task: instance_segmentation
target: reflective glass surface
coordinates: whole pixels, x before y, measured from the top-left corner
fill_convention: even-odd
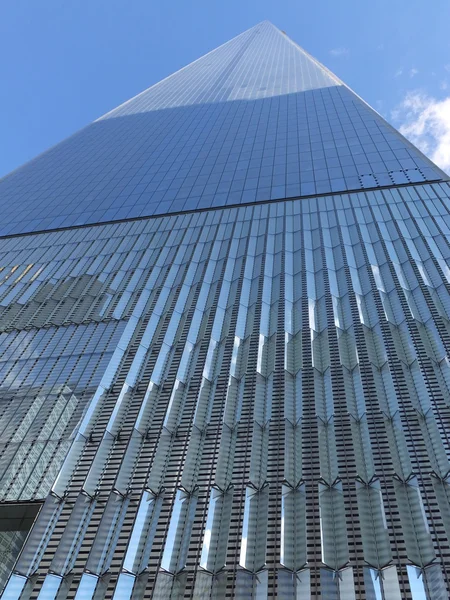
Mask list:
[[[442,179],[446,176],[337,78],[269,22],[264,21],[140,94],[0,181],[0,235],[49,229],[211,207],[282,198]]]
[[[107,597],[202,598],[234,593],[241,598],[313,596],[357,600],[362,588],[366,598],[446,600],[445,541],[450,533],[450,451],[445,430],[450,424],[450,268],[450,185],[445,182],[225,208],[0,239],[0,489],[6,502],[46,500],[23,548],[6,596],[17,599],[27,576],[26,593],[38,597],[93,595],[99,600]]]
[[[0,517],[1,585],[13,570],[3,596],[9,600],[81,598],[132,600],[311,598],[346,600],[448,600],[450,518],[450,185],[438,170],[333,75],[267,21],[255,27],[139,95],[0,182],[0,502],[3,510],[43,505],[31,529]]]
[[[0,506],[0,594],[3,589],[28,534],[39,511],[41,504],[36,504],[32,505],[11,503],[13,504]]]

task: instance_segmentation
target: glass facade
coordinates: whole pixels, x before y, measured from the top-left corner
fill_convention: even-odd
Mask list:
[[[269,23],[260,24],[135,98],[5,179],[0,186],[18,211],[5,215],[0,243],[0,515],[16,512],[25,522],[1,530],[4,600],[217,599],[446,600],[449,596],[450,546],[450,184],[443,174],[328,71]]]
[[[339,80],[271,24],[265,21],[140,94],[0,181],[0,235],[43,230],[204,208],[408,183],[439,180],[444,174]]]

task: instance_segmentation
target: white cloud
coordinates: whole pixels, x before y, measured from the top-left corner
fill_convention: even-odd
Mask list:
[[[447,90],[449,86],[447,80],[442,80],[439,85],[440,89],[445,91],[446,90]]]
[[[337,57],[346,57],[349,55],[350,51],[348,48],[344,47],[338,47],[330,50],[329,52],[332,56]]]
[[[378,98],[375,102],[375,106],[376,110],[379,114],[383,116],[384,112],[384,104],[383,100],[379,99]]]
[[[398,130],[434,162],[445,171],[450,172],[450,97],[439,100],[419,90],[408,92],[403,100],[392,113],[392,118],[400,125]]]
[[[411,68],[409,74],[410,78],[412,78],[420,72],[415,68]]]
[[[395,79],[396,78],[400,77],[403,73],[403,68],[398,68],[394,75]]]

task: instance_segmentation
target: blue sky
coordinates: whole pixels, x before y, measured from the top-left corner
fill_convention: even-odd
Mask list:
[[[327,66],[446,170],[450,171],[450,37],[448,33],[450,6],[447,0],[433,0],[432,4],[419,0],[376,0],[372,2],[357,0],[226,0],[173,0],[169,2],[146,0],[78,0],[74,3],[55,0],[3,0],[0,6],[0,129],[0,176],[7,173],[147,87],[260,21],[268,19]]]

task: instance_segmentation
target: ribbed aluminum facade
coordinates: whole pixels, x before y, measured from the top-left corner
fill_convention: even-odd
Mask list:
[[[266,197],[218,195],[204,204],[167,205],[167,215],[148,216],[154,210],[149,198],[142,218],[57,229],[56,222],[35,223],[29,233],[0,238],[0,576],[5,600],[325,599],[327,600],[448,600],[450,583],[450,185],[445,176],[330,73],[280,32],[265,22],[164,81],[116,111],[174,110],[196,97],[197,125],[206,122],[215,101],[228,104],[232,123],[236,101],[258,102],[264,78],[274,82],[269,102],[277,106],[275,134],[266,132],[267,149],[250,144],[246,179],[240,176],[245,167],[223,169],[232,185],[249,179],[248,172],[259,162],[258,182],[266,176],[269,155],[284,184],[272,184]],[[352,164],[384,164],[370,173],[371,187],[362,174],[343,178],[336,193],[300,194],[311,173],[316,186],[325,167],[330,183],[336,159],[342,172]],[[324,94],[337,94],[359,108],[362,126],[341,114],[331,127],[332,115],[320,102]],[[77,150],[77,136],[4,180],[11,190],[13,178],[33,181],[36,165]],[[320,127],[297,110],[294,137],[280,106],[309,106],[312,97]],[[299,186],[287,200],[287,182],[299,164]],[[339,135],[351,125],[366,132],[361,141]],[[304,159],[303,120],[307,122],[311,159]],[[218,98],[206,95],[198,78],[207,65],[206,81]],[[130,156],[126,143],[115,149],[119,162]],[[107,188],[115,174],[105,170],[99,191]],[[132,159],[141,169],[153,161],[144,155]],[[50,198],[55,180],[43,185]],[[176,103],[169,91],[184,90]],[[123,118],[113,112],[100,122]]]

